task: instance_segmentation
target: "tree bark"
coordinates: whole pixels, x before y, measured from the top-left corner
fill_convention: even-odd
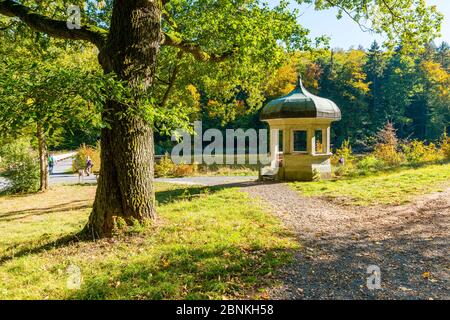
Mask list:
[[[37,128],[36,134],[38,142],[39,163],[40,167],[40,184],[39,191],[46,191],[48,188],[49,177],[48,166],[48,155],[45,134],[43,130],[42,125],[38,123]]]
[[[113,232],[119,218],[123,219],[127,224],[132,224],[136,220],[140,222],[156,217],[154,189],[153,185],[154,165],[154,147],[153,132],[151,126],[133,112],[127,112],[129,107],[115,101],[107,101],[103,114],[103,120],[109,124],[109,128],[104,128],[101,133],[101,167],[97,190],[92,212],[85,230],[92,237],[99,237],[110,236]],[[124,0],[116,0],[113,11],[110,32],[106,45],[99,55],[99,60],[106,74],[113,71],[119,78],[128,82],[129,86],[135,90],[138,95],[152,86],[156,67],[156,60],[159,50],[161,38],[161,9],[159,1],[139,0],[134,1]]]

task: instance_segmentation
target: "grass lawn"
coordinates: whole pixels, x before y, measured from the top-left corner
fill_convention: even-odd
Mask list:
[[[128,231],[127,236],[121,235],[108,240],[95,241],[76,241],[73,236],[81,230],[87,219],[95,192],[95,186],[58,186],[44,194],[0,197],[0,299],[179,299],[264,298],[263,287],[272,281],[272,276],[278,267],[291,259],[291,252],[297,245],[292,235],[281,226],[277,219],[267,213],[245,194],[235,189],[201,188],[157,184],[159,221],[145,228],[135,227]],[[67,288],[69,266],[79,267],[83,278],[81,288],[77,290]]]
[[[360,205],[388,204],[393,205],[407,202],[415,196],[432,192],[442,191],[445,187],[450,186],[450,163],[441,165],[437,164],[418,168],[399,168],[394,170],[367,176],[360,176],[317,182],[294,182],[289,184],[303,195],[314,196],[324,196],[332,198],[337,198],[345,204]]]

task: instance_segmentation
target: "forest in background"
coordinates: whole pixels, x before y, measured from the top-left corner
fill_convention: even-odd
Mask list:
[[[400,139],[410,140],[415,139],[430,141],[437,141],[444,131],[450,129],[450,46],[444,42],[440,45],[429,45],[421,52],[404,52],[401,47],[391,53],[382,50],[376,41],[368,50],[362,48],[346,50],[335,50],[321,49],[293,53],[266,83],[264,91],[267,101],[289,93],[294,87],[300,71],[305,87],[312,93],[334,100],[342,111],[342,120],[334,123],[332,127],[332,143],[336,149],[343,141],[348,139],[356,152],[366,152],[372,150],[376,142],[376,134],[388,122],[393,124]],[[235,108],[221,104],[207,97],[200,97],[201,117],[204,128],[223,126],[227,128],[258,128],[264,126],[259,120],[259,109],[248,112],[245,106],[245,99],[235,101]],[[238,93],[245,97],[245,92]]]
[[[267,125],[259,120],[259,111],[268,101],[289,93],[294,87],[300,72],[305,86],[310,92],[334,100],[342,112],[342,120],[332,124],[332,148],[339,148],[344,140],[349,140],[355,152],[371,152],[376,142],[376,134],[388,122],[393,124],[401,141],[419,139],[427,142],[438,141],[445,130],[450,131],[450,46],[444,42],[438,46],[431,44],[415,51],[399,47],[393,51],[384,50],[375,41],[369,49],[362,48],[345,50],[339,49],[312,48],[304,51],[285,52],[271,68],[266,70],[257,64],[251,72],[255,83],[245,83],[245,87],[237,85],[226,75],[230,72],[224,64],[216,65],[221,73],[213,78],[205,75],[202,70],[191,66],[188,58],[184,57],[175,66],[168,63],[158,74],[159,85],[155,91],[156,100],[161,102],[161,108],[174,115],[161,122],[155,122],[155,154],[163,154],[169,151],[173,145],[170,136],[171,130],[178,127],[175,118],[203,121],[203,129],[216,128],[223,130],[230,128],[263,128]],[[57,46],[48,53],[33,53],[22,45],[23,46],[2,46],[8,53],[10,67],[2,71],[3,89],[12,88],[1,100],[4,109],[3,124],[21,136],[26,135],[35,136],[35,123],[45,121],[48,150],[73,150],[84,144],[95,146],[100,137],[100,130],[103,125],[99,119],[100,110],[95,106],[99,99],[93,91],[105,90],[111,92],[117,84],[113,82],[105,85],[99,71],[92,67],[96,60],[96,52],[88,47],[76,47],[68,53],[63,54]],[[66,61],[63,69],[50,66],[55,59]],[[18,94],[23,95],[23,104],[16,104]],[[74,96],[69,92],[74,88],[83,93]],[[4,137],[4,142],[14,138],[14,134]],[[19,113],[24,114],[23,118],[10,117]],[[44,93],[45,100],[36,103],[38,96],[41,101]],[[95,86],[89,86],[88,77]],[[31,87],[28,79],[35,81]],[[171,94],[167,95],[167,88],[171,89]],[[29,43],[35,47],[36,41]]]

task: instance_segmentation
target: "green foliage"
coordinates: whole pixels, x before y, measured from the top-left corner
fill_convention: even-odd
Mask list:
[[[0,168],[2,168],[4,176],[9,179],[10,185],[8,189],[9,192],[16,193],[33,192],[38,190],[39,184],[39,166],[38,157],[35,151],[33,151],[28,139],[24,138],[3,145],[0,149]]]
[[[448,95],[448,45],[442,44],[429,55],[424,56],[427,46],[439,31],[442,18],[434,6],[427,6],[423,0],[402,1],[350,0],[325,1],[309,0],[297,0],[301,3],[314,3],[315,10],[326,10],[333,7],[338,8],[338,17],[347,13],[356,21],[386,35],[388,51],[383,52],[375,43],[367,53],[362,50],[332,51],[320,48],[326,42],[322,36],[314,40],[308,37],[308,30],[297,23],[297,12],[290,7],[288,1],[281,1],[277,6],[269,6],[259,0],[219,1],[210,0],[198,1],[177,0],[165,2],[163,10],[162,28],[168,38],[202,47],[204,59],[232,51],[230,58],[213,63],[195,60],[192,55],[175,47],[163,45],[159,54],[155,80],[151,90],[131,103],[128,112],[138,112],[162,134],[168,134],[172,129],[186,127],[189,122],[202,117],[207,127],[239,123],[245,117],[252,117],[247,126],[260,127],[255,114],[269,96],[276,95],[291,87],[296,77],[292,73],[299,69],[306,78],[305,82],[312,91],[335,100],[342,110],[343,120],[334,124],[333,141],[336,146],[349,137],[354,143],[355,150],[365,148],[364,141],[389,119],[400,129],[399,135],[402,139],[414,133],[413,138],[437,138],[442,126],[450,122]],[[23,71],[32,70],[30,65],[37,61],[51,62],[65,67],[57,57],[66,52],[65,60],[74,53],[81,56],[91,50],[87,44],[61,40],[38,34],[20,24],[14,24],[9,28],[0,28],[4,41],[2,53],[7,56],[25,60]],[[77,73],[71,68],[65,73],[76,77],[75,86],[56,68],[52,71],[56,76],[49,82],[62,98],[76,88],[80,99],[92,102],[91,108],[111,97],[119,101],[130,99],[131,95],[125,83],[111,77],[105,80],[86,75],[86,71],[99,71],[93,52],[88,60],[79,59],[75,65],[84,67]],[[96,119],[91,122],[86,114],[71,104],[69,110],[62,107],[52,119],[75,119],[60,122],[58,136],[69,136],[74,139],[83,135],[91,142],[98,137],[99,112],[95,112]],[[93,30],[104,29],[103,34],[108,32],[114,1],[88,1],[82,13],[82,24]],[[32,7],[35,12],[60,20],[66,20],[66,2],[45,0],[36,5],[33,0],[22,3]],[[60,138],[54,143],[64,146],[79,145],[80,141],[70,143]],[[7,25],[13,20],[5,17],[0,20],[0,26]],[[11,44],[20,44],[20,48],[9,53]],[[90,110],[89,103],[81,103],[81,110]],[[84,7],[83,0],[71,3]],[[26,116],[25,121],[43,118]],[[296,53],[293,59],[292,52],[300,49],[305,51]]]
[[[342,177],[346,175],[350,172],[350,168],[347,166],[343,165],[339,165],[339,166],[332,168],[334,169],[333,172],[335,177]]]
[[[344,166],[351,167],[355,159],[354,155],[353,154],[351,145],[349,140],[344,140],[340,148],[336,149],[335,153],[333,157],[333,164],[337,164],[340,158],[344,158]]]
[[[341,165],[336,161],[340,158],[335,154],[332,159],[334,176],[338,178],[373,174],[390,170],[402,166],[418,166],[427,163],[439,163],[448,158],[450,140],[444,131],[441,140],[440,147],[433,143],[426,143],[422,141],[416,140],[401,144],[399,144],[395,134],[395,130],[389,122],[380,132],[377,137],[379,142],[375,147],[373,152],[362,157],[354,158],[350,166]],[[344,154],[351,150],[351,146],[345,142],[345,146],[339,149],[339,154]]]
[[[42,129],[42,143],[49,149],[54,149],[59,146],[73,148],[74,144],[67,141],[71,138],[75,140],[74,135],[90,142],[97,140],[100,121],[98,105],[99,99],[95,86],[88,84],[99,76],[98,69],[95,65],[95,53],[92,47],[87,47],[80,51],[69,47],[63,50],[52,42],[41,48],[39,43],[30,49],[26,38],[21,42],[10,43],[6,37],[0,39],[0,62],[4,67],[0,69],[0,131],[0,135],[4,136],[15,137],[27,134],[35,135],[38,127]],[[92,138],[86,137],[92,133]]]
[[[368,173],[375,172],[384,168],[384,162],[373,155],[367,155],[358,161],[357,165],[358,173],[363,175]]]

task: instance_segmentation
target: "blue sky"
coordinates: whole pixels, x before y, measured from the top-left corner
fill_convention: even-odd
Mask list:
[[[361,45],[367,48],[375,40],[383,41],[379,35],[375,35],[368,32],[363,32],[356,23],[344,15],[342,19],[337,20],[336,16],[337,10],[315,11],[313,6],[309,7],[306,5],[295,5],[296,8],[300,7],[300,14],[299,21],[301,25],[309,29],[312,38],[322,35],[329,35],[331,38],[330,44],[332,48],[337,47],[347,49],[352,46],[357,47]],[[442,41],[450,42],[450,0],[425,0],[430,5],[436,5],[439,11],[444,14],[444,20],[441,32],[443,36],[435,41],[438,45]],[[270,3],[279,3],[275,0],[269,0]]]

